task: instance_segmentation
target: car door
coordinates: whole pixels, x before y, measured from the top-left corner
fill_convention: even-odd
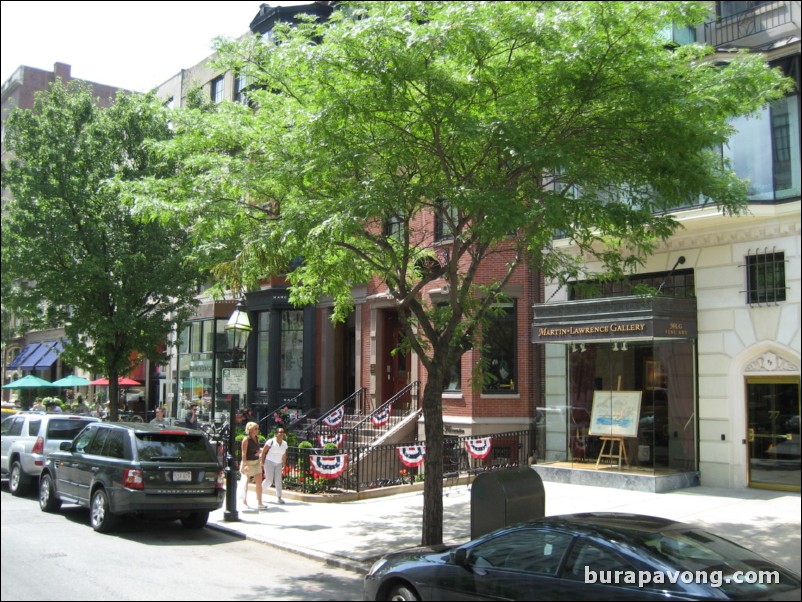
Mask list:
[[[596,601],[601,600],[652,600],[665,599],[669,591],[671,596],[680,599],[686,599],[681,588],[671,584],[632,583],[641,571],[652,573],[652,571],[644,571],[647,567],[634,564],[606,543],[595,542],[587,538],[582,537],[577,539],[569,554],[562,573],[561,588],[567,599]]]
[[[94,434],[83,449],[76,450],[73,467],[73,477],[76,497],[88,503],[93,482],[102,462],[102,452],[107,439],[110,435],[111,428],[103,426],[86,430],[91,430]]]
[[[9,457],[10,449],[14,441],[20,436],[24,420],[24,416],[10,416],[2,421],[1,433],[0,437],[2,448],[2,473],[5,474],[10,470],[9,461]]]
[[[85,463],[84,455],[94,439],[98,429],[90,427],[82,431],[73,442],[69,451],[60,451],[52,454],[51,463],[55,472],[56,486],[61,495],[87,502],[88,492],[79,485],[80,475],[84,469]]]
[[[551,529],[522,528],[502,533],[497,536],[480,541],[467,552],[466,564],[462,566],[453,563],[445,564],[436,579],[437,598],[445,600],[530,600],[535,596],[538,600],[560,599],[560,580],[556,578],[563,559],[574,535]]]

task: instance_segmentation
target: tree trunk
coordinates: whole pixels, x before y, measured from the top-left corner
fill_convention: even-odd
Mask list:
[[[444,384],[445,374],[436,374],[429,372],[429,378],[423,396],[423,409],[426,446],[423,517],[421,545],[427,546],[441,544],[443,540],[443,433],[442,394]]]

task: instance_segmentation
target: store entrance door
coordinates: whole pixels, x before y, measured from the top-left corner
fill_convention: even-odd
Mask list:
[[[751,487],[800,491],[800,378],[761,378],[747,378],[748,429],[747,440],[749,459],[749,483]]]

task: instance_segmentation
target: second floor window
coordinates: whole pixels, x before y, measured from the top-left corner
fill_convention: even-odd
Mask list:
[[[783,251],[772,253],[751,255],[746,258],[747,280],[747,304],[759,304],[774,303],[786,300],[785,267],[785,260]]]
[[[214,103],[218,103],[223,102],[224,98],[225,86],[224,79],[222,76],[215,79],[211,82],[211,99]]]
[[[242,74],[238,74],[234,80],[234,101],[248,106],[249,102],[246,92],[247,84],[247,80],[246,76]]]
[[[453,238],[454,234],[453,226],[457,225],[458,219],[458,214],[457,210],[449,205],[445,199],[439,199],[436,201],[435,220],[435,231],[434,235],[435,241],[449,240]]]

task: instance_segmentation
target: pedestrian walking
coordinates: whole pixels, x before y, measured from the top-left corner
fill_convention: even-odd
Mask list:
[[[242,496],[242,502],[245,507],[249,507],[247,500],[248,487],[251,480],[255,484],[257,499],[257,508],[263,508],[262,493],[262,467],[260,461],[260,448],[258,439],[259,429],[259,425],[255,422],[247,422],[246,429],[247,436],[242,440],[241,455],[241,465],[240,470],[244,477],[244,482]]]
[[[275,437],[268,440],[262,449],[260,456],[260,461],[265,473],[265,478],[264,482],[266,487],[272,483],[275,487],[278,504],[285,504],[282,495],[282,485],[283,471],[286,464],[286,460],[288,445],[284,438],[285,432],[283,428],[279,428],[276,433]]]

